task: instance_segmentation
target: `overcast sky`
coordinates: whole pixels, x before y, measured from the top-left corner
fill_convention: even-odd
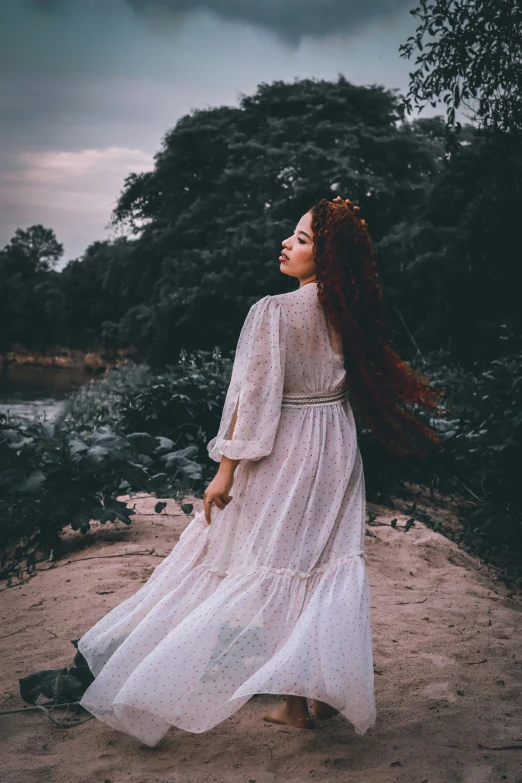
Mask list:
[[[82,254],[90,242],[111,235],[105,229],[127,173],[149,169],[164,134],[189,109],[237,104],[240,93],[253,93],[260,82],[310,77],[336,79],[340,72],[355,85],[377,84],[407,92],[409,74],[415,63],[400,57],[398,47],[414,32],[417,22],[408,12],[418,4],[413,0],[146,0],[0,0],[0,247],[10,239],[16,228],[41,223],[54,229],[65,248],[64,261]],[[428,106],[421,116],[439,113]]]

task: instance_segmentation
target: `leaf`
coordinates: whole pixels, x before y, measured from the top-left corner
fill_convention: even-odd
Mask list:
[[[0,472],[0,488],[5,487],[10,487],[17,484],[25,479],[26,473],[25,469],[20,465]]]
[[[34,494],[40,492],[46,480],[45,474],[39,470],[33,470],[26,479],[22,481],[12,490],[19,493]]]
[[[126,448],[128,447],[128,443],[126,439],[113,434],[108,433],[106,434],[94,434],[93,441],[96,447],[103,447],[107,449],[115,449]]]
[[[171,451],[174,445],[174,442],[168,438],[160,436],[155,439],[160,443],[155,449],[156,453],[160,453],[168,451]]]
[[[154,463],[154,460],[150,458],[147,454],[138,454],[135,458],[136,461],[140,464],[146,467],[153,467]]]
[[[155,451],[157,447],[157,438],[154,437],[144,432],[137,433],[133,433],[127,436],[127,439],[136,450],[142,453],[149,455]]]
[[[22,449],[23,447],[32,445],[34,442],[34,438],[26,438],[21,436],[18,438],[13,440],[9,443],[7,445],[8,448],[18,451]]]
[[[84,442],[77,438],[72,438],[69,442],[69,448],[71,455],[81,454],[88,450],[88,445],[84,443]]]
[[[100,445],[96,446],[93,446],[88,449],[86,456],[96,462],[102,462],[109,453],[109,449]]]
[[[195,456],[197,456],[198,452],[198,447],[192,444],[181,450],[172,453],[180,457],[189,458]]]

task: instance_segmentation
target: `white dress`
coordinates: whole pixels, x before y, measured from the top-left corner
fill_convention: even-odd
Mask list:
[[[364,557],[365,483],[352,409],[346,397],[335,400],[335,390],[344,388],[345,370],[339,341],[323,314],[315,281],[289,293],[261,298],[249,310],[238,341],[232,374],[217,436],[208,443],[209,455],[218,462],[222,454],[240,461],[235,472],[230,502],[223,510],[212,505],[210,526],[201,510],[186,527],[176,545],[137,592],[108,613],[79,640],[78,647],[96,678],[80,700],[85,709],[110,725],[154,747],[172,725],[197,734],[208,730],[236,712],[254,694],[293,694],[321,700],[338,709],[360,736],[376,723],[369,585]],[[232,440],[226,439],[238,397],[239,408]],[[328,391],[334,400],[320,397]]]

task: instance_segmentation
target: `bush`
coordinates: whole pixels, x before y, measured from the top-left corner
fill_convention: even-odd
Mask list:
[[[59,555],[60,543],[59,532],[68,525],[84,534],[89,529],[91,520],[98,520],[102,523],[120,521],[129,525],[134,512],[116,496],[146,490],[159,498],[174,497],[186,513],[193,511],[191,504],[182,504],[183,497],[202,481],[201,466],[192,460],[197,450],[194,445],[177,451],[172,440],[139,432],[125,434],[104,424],[90,431],[69,429],[63,424],[9,419],[0,413],[0,578],[8,578],[16,573],[21,576],[21,562],[25,557],[25,567],[29,574],[34,567],[37,552],[42,549],[49,560]],[[156,510],[161,511],[164,504],[158,504]],[[9,547],[16,540],[17,546]]]
[[[459,365],[447,367],[442,353],[433,356],[427,372],[436,382],[439,378],[447,393],[449,406],[453,411],[453,419],[444,423],[443,448],[434,466],[441,485],[463,493],[475,502],[475,507],[466,520],[465,537],[476,539],[479,552],[487,559],[488,553],[510,555],[516,564],[522,550],[522,503],[519,488],[519,470],[522,463],[522,350],[501,356],[484,366],[476,362],[472,371],[464,371]],[[518,566],[518,575],[522,575],[522,569]]]
[[[59,532],[67,525],[85,534],[91,521],[130,523],[134,511],[117,499],[118,495],[147,491],[159,498],[175,498],[187,514],[193,507],[182,502],[187,493],[199,494],[216,465],[208,456],[206,444],[217,430],[232,367],[232,360],[223,358],[217,347],[213,352],[181,353],[179,362],[160,374],[154,374],[149,367],[129,362],[112,370],[105,378],[93,381],[75,391],[66,399],[54,424],[0,415],[0,579],[21,572],[23,558],[28,572],[34,567],[37,552],[43,549],[47,558],[57,558],[60,548]],[[160,503],[155,508],[160,512],[164,505]]]
[[[177,364],[169,365],[164,372],[154,373],[146,364],[138,365],[127,363],[111,370],[106,377],[81,387],[66,400],[58,420],[69,426],[88,428],[106,424],[123,432],[145,431],[156,436],[161,435],[172,439],[178,448],[195,444],[202,460],[208,462],[207,443],[217,430],[232,369],[232,359],[222,357],[218,347],[211,351],[180,352],[180,358]]]
[[[444,405],[450,412],[449,416],[439,419],[420,409],[417,414],[438,431],[442,444],[423,461],[410,457],[396,457],[387,452],[368,435],[361,434],[359,440],[364,463],[368,500],[388,503],[395,495],[406,497],[411,491],[407,485],[413,483],[425,488],[472,501],[472,510],[462,502],[461,509],[465,523],[461,541],[487,560],[492,555],[499,555],[505,562],[511,560],[515,574],[521,577],[520,556],[522,549],[522,504],[519,489],[519,467],[522,462],[522,352],[511,334],[507,351],[486,365],[475,362],[472,370],[465,370],[458,364],[450,363],[447,352],[441,350],[430,353],[423,362],[412,362],[417,370],[428,376],[434,385],[446,390]]]
[[[211,352],[182,353],[179,362],[158,375],[145,365],[128,364],[111,371],[107,377],[80,388],[67,399],[56,423],[0,421],[0,552],[15,538],[20,542],[9,565],[4,556],[0,577],[8,576],[26,555],[28,571],[33,565],[36,545],[55,555],[59,547],[59,531],[68,524],[85,533],[91,520],[129,522],[133,512],[115,498],[143,490],[180,501],[188,491],[200,496],[208,479],[215,473],[216,465],[208,456],[206,444],[216,434],[232,368],[232,360],[223,358],[217,347]],[[471,372],[449,362],[448,353],[436,351],[414,366],[447,392],[443,403],[451,415],[440,419],[421,409],[416,412],[438,431],[442,443],[423,462],[412,456],[396,457],[366,433],[354,409],[364,467],[368,501],[391,503],[394,497],[411,498],[411,484],[474,501],[471,515],[467,505],[462,541],[486,559],[491,555],[511,556],[516,573],[522,547],[521,501],[518,491],[518,467],[521,463],[522,416],[521,411],[522,377],[519,371],[522,353],[512,342],[505,353],[486,366],[475,365]]]

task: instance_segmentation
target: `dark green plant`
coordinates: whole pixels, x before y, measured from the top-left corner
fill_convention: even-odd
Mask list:
[[[59,549],[59,531],[69,524],[80,531],[87,531],[90,520],[129,522],[133,512],[115,498],[141,490],[181,500],[187,490],[199,497],[218,466],[208,458],[206,443],[216,434],[233,363],[216,349],[212,352],[182,353],[179,362],[158,374],[145,365],[126,365],[72,393],[55,425],[0,420],[0,549],[7,551],[8,542],[20,541],[13,564],[27,556],[27,570],[34,566],[35,543],[43,546],[48,556],[55,556]],[[511,556],[515,573],[522,548],[522,513],[518,484],[518,466],[521,462],[522,400],[521,350],[519,337],[503,329],[499,337],[498,358],[468,369],[451,362],[448,352],[440,350],[416,356],[413,364],[447,392],[444,405],[451,413],[443,419],[434,418],[428,422],[438,430],[442,443],[426,460],[392,455],[366,433],[354,409],[369,501],[392,504],[395,498],[411,499],[411,484],[473,502],[471,512],[463,502],[464,529],[460,540],[484,557]],[[3,565],[4,576],[14,572]],[[417,415],[428,417],[427,411],[419,410]]]
[[[130,523],[134,511],[116,497],[145,490],[161,498],[175,498],[185,512],[189,514],[193,506],[183,504],[183,497],[201,484],[202,469],[193,459],[197,451],[196,445],[177,450],[171,439],[142,432],[124,433],[105,425],[88,430],[69,429],[65,424],[12,419],[0,413],[0,579],[34,569],[38,552],[44,551],[46,559],[55,559],[60,553],[60,532],[66,525],[85,534],[93,521]]]
[[[420,20],[415,34],[399,47],[402,57],[410,58],[415,50],[418,54],[415,64],[420,66],[410,74],[410,83],[406,104],[411,113],[413,98],[416,109],[429,102],[433,107],[442,99],[446,105],[448,126],[460,126],[455,121],[455,112],[462,104],[485,129],[502,130],[520,134],[522,130],[521,72],[522,42],[522,7],[518,0],[444,0],[421,0],[420,5],[409,12]]]
[[[0,252],[0,349],[7,350],[17,342],[31,349],[65,343],[68,348],[136,348],[139,358],[160,371],[177,362],[180,349],[233,350],[249,306],[262,296],[292,290],[298,282],[280,273],[279,249],[302,213],[321,198],[341,194],[359,205],[373,238],[385,300],[396,329],[396,348],[407,361],[413,356],[412,338],[423,352],[449,349],[451,359],[469,369],[473,362],[495,359],[495,335],[501,323],[520,331],[520,310],[516,286],[510,285],[517,273],[518,219],[522,206],[522,149],[520,136],[498,133],[492,138],[467,124],[461,129],[458,156],[445,156],[445,127],[441,116],[404,121],[400,96],[381,87],[359,87],[341,77],[335,81],[307,79],[261,85],[236,106],[199,110],[183,117],[166,134],[151,171],[128,175],[114,215],[121,228],[135,229],[135,235],[91,244],[81,259],[72,260],[59,272],[34,260],[33,246],[42,247],[40,226],[17,235]],[[455,59],[448,67],[461,67]],[[462,42],[450,40],[458,49]]]
[[[521,577],[520,556],[522,549],[522,496],[520,492],[519,467],[522,463],[522,352],[519,339],[514,336],[502,335],[519,346],[513,353],[501,353],[498,358],[485,365],[476,362],[472,370],[464,370],[459,366],[446,366],[443,355],[433,356],[426,370],[435,383],[439,378],[448,392],[447,404],[453,411],[453,418],[445,423],[444,445],[441,453],[433,466],[441,486],[463,495],[475,503],[473,511],[466,518],[465,537],[476,541],[478,550],[486,557],[487,553],[509,555],[515,564],[518,560],[518,572]]]
[[[407,485],[413,483],[424,488],[468,501],[460,503],[465,527],[459,540],[485,559],[499,555],[505,562],[511,561],[512,573],[521,577],[520,557],[522,550],[522,497],[519,490],[519,467],[522,462],[522,354],[519,337],[502,329],[500,336],[499,358],[485,364],[475,363],[470,370],[450,362],[447,351],[435,351],[415,360],[416,369],[426,374],[434,384],[446,390],[444,405],[451,413],[444,419],[430,418],[429,423],[438,431],[442,444],[425,461],[391,455],[362,431],[359,439],[364,465],[368,500],[389,504],[395,496],[407,499],[411,493]],[[424,411],[418,411],[419,416],[430,416]]]
[[[193,445],[197,446],[203,458],[207,457],[206,443],[216,433],[232,369],[232,359],[223,357],[218,347],[211,351],[180,352],[178,363],[170,365],[162,372],[155,372],[146,364],[137,365],[129,362],[110,371],[107,376],[81,387],[69,396],[63,405],[57,420],[69,426],[91,428],[105,423],[124,432],[145,431],[153,435],[162,435],[172,439],[178,447]]]

